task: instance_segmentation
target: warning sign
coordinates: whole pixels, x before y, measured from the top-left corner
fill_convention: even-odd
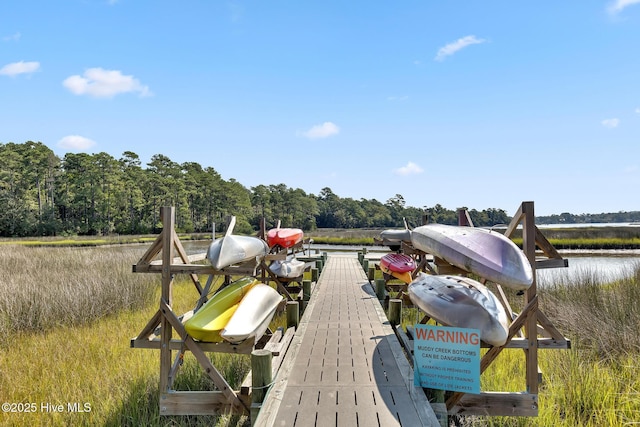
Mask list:
[[[476,394],[480,394],[480,331],[475,329],[459,328],[417,324],[415,328],[414,345],[414,384],[421,387],[444,390],[456,391]]]

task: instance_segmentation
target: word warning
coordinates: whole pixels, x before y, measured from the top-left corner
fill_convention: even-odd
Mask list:
[[[475,329],[458,328],[417,324],[415,328],[414,345],[414,385],[422,387],[436,389],[462,392],[476,394],[480,394],[480,331]]]

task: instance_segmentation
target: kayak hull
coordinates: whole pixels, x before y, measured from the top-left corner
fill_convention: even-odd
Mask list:
[[[306,266],[305,262],[299,260],[294,258],[287,260],[277,260],[273,262],[269,265],[269,268],[276,276],[284,278],[297,278],[303,274]]]
[[[448,326],[479,329],[483,341],[494,346],[503,346],[507,341],[509,326],[508,318],[504,308],[495,295],[481,283],[469,278],[457,276],[437,276],[420,273],[416,279],[408,286],[408,293],[411,301],[429,316],[438,322]]]
[[[441,258],[457,267],[499,284],[504,285],[513,289],[522,290],[529,288],[533,282],[533,272],[530,263],[522,251],[509,239],[501,233],[484,229],[472,227],[453,226],[438,224],[428,224],[414,229],[411,233],[412,244],[415,248]]]
[[[407,229],[389,229],[381,232],[380,235],[383,245],[390,247],[393,250],[397,250],[401,248],[402,242],[411,243],[411,230]]]
[[[413,280],[411,274],[415,270],[416,266],[415,261],[409,255],[394,253],[390,253],[381,257],[379,265],[381,270],[385,273],[397,278],[406,283],[409,283]]]
[[[234,265],[254,260],[260,260],[268,253],[269,249],[267,243],[263,240],[257,237],[236,235],[228,235],[212,242],[208,249],[207,258],[213,267],[218,270]]]
[[[303,237],[303,232],[301,229],[293,228],[276,228],[270,229],[267,233],[267,242],[270,248],[271,247],[278,245],[283,248],[289,248],[294,246],[302,241]]]
[[[222,338],[219,333],[226,325],[237,309],[241,300],[248,292],[251,288],[260,282],[252,278],[244,278],[230,284],[211,297],[190,319],[185,322],[185,329],[190,336],[197,340],[207,342],[221,342]]]
[[[243,298],[235,312],[220,334],[223,339],[231,343],[236,344],[243,342],[250,339],[257,341],[262,337],[273,317],[278,306],[282,300],[282,296],[270,286],[260,283],[250,289],[248,293]]]

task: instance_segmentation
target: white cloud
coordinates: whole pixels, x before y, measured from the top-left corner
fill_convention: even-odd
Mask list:
[[[314,126],[307,131],[298,134],[307,138],[312,139],[316,139],[325,138],[334,135],[338,134],[340,132],[340,128],[332,122],[324,122],[323,124]]]
[[[477,39],[474,35],[470,35],[459,39],[457,41],[450,43],[439,49],[435,58],[436,61],[442,61],[448,56],[452,55],[458,51],[468,46],[475,44],[481,44],[487,41],[484,39]]]
[[[608,9],[609,13],[614,15],[619,13],[624,9],[635,4],[640,4],[640,0],[615,0],[609,5]]]
[[[18,41],[21,37],[21,33],[19,32],[17,32],[13,34],[12,35],[3,37],[2,40],[5,41]]]
[[[231,2],[227,4],[227,6],[229,10],[231,18],[231,22],[235,23],[239,22],[242,18],[245,12],[245,10],[244,6],[243,6],[237,2]]]
[[[615,128],[619,126],[620,122],[621,121],[617,118],[610,118],[612,119],[608,119],[602,120],[601,124],[605,127],[608,128]]]
[[[100,68],[91,68],[86,70],[83,76],[75,75],[69,77],[63,81],[63,86],[76,95],[89,95],[98,98],[110,98],[118,94],[132,92],[137,93],[141,96],[151,96],[152,94],[148,87],[141,84],[139,80],[130,75],[123,75],[119,70],[107,70]]]
[[[422,168],[416,164],[410,161],[404,166],[394,170],[394,173],[398,175],[405,176],[419,174],[423,172]]]
[[[0,69],[0,75],[7,75],[13,77],[20,74],[29,74],[39,70],[40,66],[40,63],[36,61],[28,62],[21,61],[14,63],[8,64]]]
[[[640,108],[637,108],[633,111],[636,111],[634,112],[640,115]]]
[[[88,138],[77,135],[69,135],[64,137],[58,141],[57,146],[63,149],[78,151],[84,151],[96,145],[96,142]]]

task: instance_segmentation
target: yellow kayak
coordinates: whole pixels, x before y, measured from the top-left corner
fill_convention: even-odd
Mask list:
[[[253,278],[247,277],[233,282],[210,298],[184,325],[187,332],[190,336],[197,340],[205,342],[222,342],[220,332],[226,325],[238,307],[239,303],[249,290],[260,282]]]

